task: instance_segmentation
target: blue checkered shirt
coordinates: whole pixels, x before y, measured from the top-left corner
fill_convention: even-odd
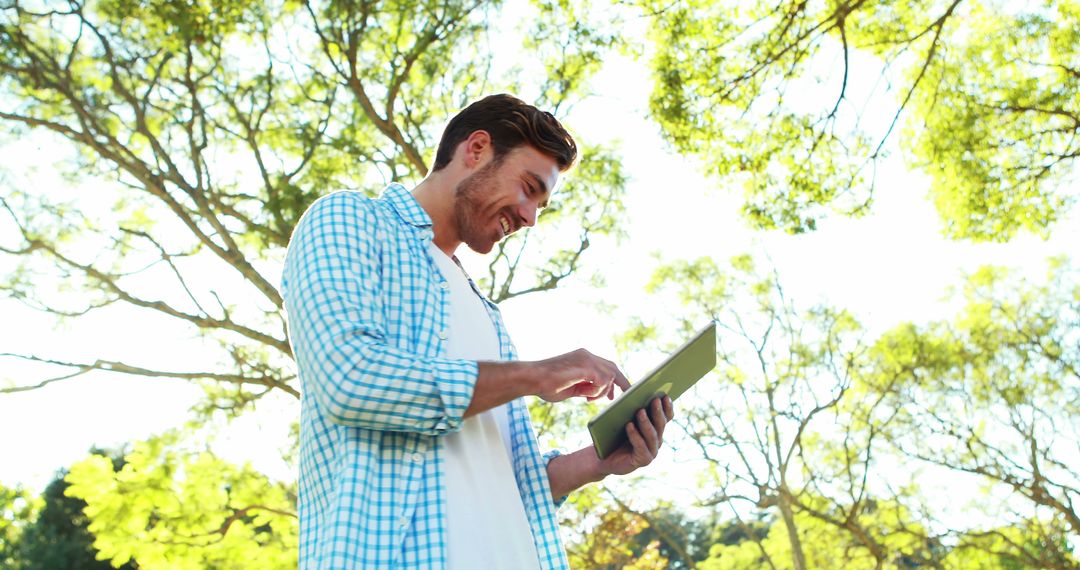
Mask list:
[[[303,388],[299,466],[300,567],[304,569],[383,568],[441,568],[446,566],[446,494],[443,471],[444,435],[459,429],[479,372],[477,362],[443,357],[449,309],[448,288],[428,249],[433,236],[430,218],[403,186],[392,183],[378,200],[353,192],[337,192],[317,200],[303,216],[293,234],[286,257],[282,286],[289,321],[290,337]],[[509,403],[513,467],[542,568],[569,568],[560,539],[546,468],[550,456],[541,455],[523,399]],[[503,360],[517,358],[497,306],[483,299],[497,330]]]

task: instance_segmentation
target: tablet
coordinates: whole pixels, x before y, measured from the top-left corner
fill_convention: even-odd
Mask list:
[[[587,424],[598,456],[603,459],[623,445],[628,440],[624,429],[639,409],[646,407],[653,399],[667,395],[674,400],[716,366],[716,332],[715,323],[711,322],[640,381],[635,383]]]

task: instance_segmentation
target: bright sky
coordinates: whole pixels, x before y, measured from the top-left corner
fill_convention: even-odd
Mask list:
[[[777,267],[789,295],[803,308],[820,301],[851,310],[873,334],[906,320],[922,321],[945,316],[942,296],[964,273],[989,263],[1019,267],[1035,278],[1041,277],[1046,257],[1071,252],[1080,241],[1080,216],[1075,214],[1055,228],[1050,241],[1023,235],[1007,244],[971,244],[941,239],[936,212],[926,199],[927,179],[907,171],[898,152],[881,166],[874,210],[863,219],[829,218],[816,233],[800,236],[749,230],[738,217],[739,195],[701,176],[693,160],[671,154],[646,115],[649,83],[643,67],[620,56],[611,58],[595,83],[597,95],[576,106],[564,121],[590,142],[618,141],[631,179],[626,225],[630,237],[621,245],[597,240],[587,254],[587,263],[599,268],[609,285],[602,292],[572,280],[559,290],[506,302],[504,312],[523,359],[543,358],[580,347],[615,359],[613,338],[645,302],[642,289],[656,265],[654,252],[669,260],[710,255],[720,260],[745,252],[767,255]],[[183,381],[91,374],[39,390],[0,396],[0,484],[43,488],[59,469],[83,458],[91,446],[108,447],[134,441],[182,424],[202,392]],[[0,300],[0,314],[7,326],[0,329],[0,351],[76,359],[130,357],[182,370],[200,360],[200,342],[185,330],[159,326],[161,320],[136,310],[107,311],[54,328],[52,320],[11,300]],[[298,403],[285,396],[262,402],[258,411],[223,429],[214,449],[237,461],[249,460],[276,479],[293,478],[278,452],[286,445],[288,424],[298,416]],[[0,142],[0,168],[22,188],[33,193],[72,191],[49,165],[59,151],[36,137]],[[13,379],[24,385],[44,377],[42,370],[0,359],[0,383]],[[630,377],[648,370],[660,355],[643,354],[626,363]],[[484,260],[465,255],[464,260],[474,276],[483,275]],[[654,477],[680,461],[669,455],[650,472]],[[0,239],[11,239],[6,218],[0,224]],[[597,308],[600,300],[617,308],[612,315]],[[0,257],[0,272],[14,266]]]

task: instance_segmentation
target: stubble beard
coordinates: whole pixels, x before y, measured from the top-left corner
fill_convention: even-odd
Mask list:
[[[454,218],[461,241],[474,251],[481,254],[489,253],[498,239],[489,226],[490,220],[479,219],[485,207],[484,198],[491,194],[500,161],[493,160],[482,168],[461,181],[455,189]]]

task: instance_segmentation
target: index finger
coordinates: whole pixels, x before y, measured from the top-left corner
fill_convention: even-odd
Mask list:
[[[630,388],[630,383],[620,369],[617,366],[615,369],[615,375],[613,379],[614,383],[620,387],[624,392]]]

